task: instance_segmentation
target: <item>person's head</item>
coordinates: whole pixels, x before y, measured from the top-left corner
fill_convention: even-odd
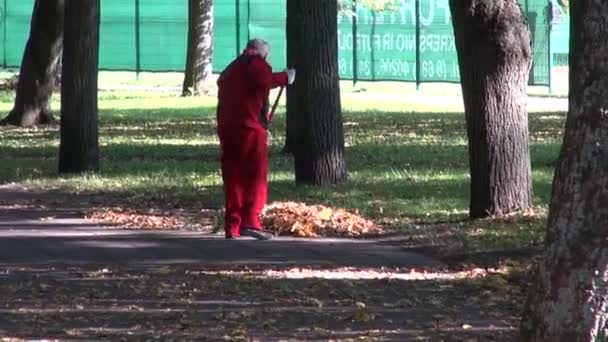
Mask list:
[[[247,45],[246,49],[253,52],[255,54],[265,59],[268,57],[270,51],[270,47],[268,43],[265,41],[261,39],[255,38],[256,39],[251,39],[247,44]]]

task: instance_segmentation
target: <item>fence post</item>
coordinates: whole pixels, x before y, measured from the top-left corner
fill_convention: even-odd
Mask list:
[[[547,25],[548,57],[548,75],[549,91],[549,95],[553,94],[552,78],[553,64],[552,42],[551,43],[552,29],[552,23],[553,11],[552,0],[548,0],[547,5]]]
[[[416,88],[418,91],[421,83],[421,79],[420,74],[421,74],[420,55],[420,0],[415,0],[415,12],[416,20],[415,24],[416,24],[415,30],[416,42],[416,53],[415,51],[416,59]]]
[[[135,0],[135,47],[136,69],[136,80],[139,80],[140,73],[141,67],[141,62],[140,39],[140,0]]]
[[[357,52],[358,48],[357,41],[357,0],[352,0],[352,9],[353,13],[352,18],[352,25],[353,47],[352,56],[353,62],[352,60],[353,74],[353,86],[357,86],[356,85],[358,78],[358,56]]]
[[[235,0],[235,13],[236,33],[236,55],[234,56],[239,56],[240,52],[240,44],[241,46],[240,37],[240,0]]]
[[[3,30],[3,43],[2,41],[3,47],[3,64],[6,69],[7,66],[6,45],[7,37],[6,39],[7,30],[7,26],[6,22],[7,18],[7,0],[4,0],[4,6],[2,16],[3,16],[2,20]]]

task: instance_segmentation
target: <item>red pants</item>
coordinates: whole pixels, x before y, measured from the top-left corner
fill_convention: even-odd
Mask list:
[[[267,197],[268,154],[266,139],[266,132],[261,126],[259,129],[253,128],[240,128],[220,131],[219,135],[222,153],[221,160],[222,174],[225,198],[225,231],[226,237],[239,237],[241,227],[262,230],[260,216],[266,203]]]

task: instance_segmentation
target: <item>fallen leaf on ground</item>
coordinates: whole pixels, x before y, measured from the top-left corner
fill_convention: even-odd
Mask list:
[[[375,319],[375,316],[372,314],[370,314],[365,311],[361,309],[356,311],[355,312],[352,317],[352,320],[359,323],[363,323],[368,322]]]

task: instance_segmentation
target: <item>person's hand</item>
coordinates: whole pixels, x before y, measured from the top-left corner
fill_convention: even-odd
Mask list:
[[[291,85],[295,80],[296,74],[296,70],[294,69],[289,69],[285,72],[287,72],[288,80],[288,84]]]

